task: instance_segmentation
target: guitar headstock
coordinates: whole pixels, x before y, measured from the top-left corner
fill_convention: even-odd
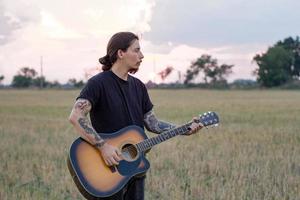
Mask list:
[[[219,119],[218,115],[214,112],[208,111],[210,112],[203,113],[203,114],[199,116],[199,122],[203,124],[205,127],[215,125],[213,126],[218,126],[219,120]]]

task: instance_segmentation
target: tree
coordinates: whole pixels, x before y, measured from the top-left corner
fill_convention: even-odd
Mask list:
[[[210,55],[206,55],[204,54],[194,62],[193,61],[190,67],[187,71],[185,77],[184,83],[186,84],[189,83],[198,76],[200,72],[203,72],[204,77],[204,81],[206,84],[210,83],[215,84],[219,82],[227,82],[225,78],[225,77],[231,73],[232,73],[232,70],[231,70],[234,65],[221,64],[223,65],[219,66],[217,60],[217,59],[212,58]]]
[[[24,67],[20,69],[19,74],[26,77],[30,78],[34,78],[37,74],[37,71],[36,73],[35,69],[27,67]]]
[[[260,85],[267,87],[279,86],[280,85],[287,82],[291,77],[292,72],[290,66],[292,65],[293,61],[293,56],[291,52],[280,46],[277,46],[269,48],[267,52],[262,54],[263,55],[257,55],[253,58],[259,67],[255,72],[257,76],[257,80]]]
[[[172,66],[167,66],[167,67],[158,73],[157,73],[160,77],[163,82],[166,78],[174,69]]]
[[[293,58],[290,68],[291,71],[291,75],[293,79],[296,79],[300,77],[300,44],[299,37],[296,37],[296,39],[291,38],[293,37],[289,37],[281,41],[277,42],[276,45],[276,46],[280,46],[284,48],[284,49],[288,51],[292,54]]]
[[[28,67],[24,67],[19,70],[18,74],[13,77],[12,86],[15,87],[21,88],[24,87],[29,87],[31,85],[34,78],[37,74],[37,72],[33,69]]]
[[[277,42],[274,46],[268,48],[267,52],[260,55],[258,53],[253,59],[257,64],[259,68],[255,70],[254,74],[257,75],[257,80],[262,86],[269,87],[278,86],[286,83],[292,80],[298,80],[300,76],[300,45],[299,36],[294,39],[292,37],[288,37],[282,41]]]
[[[33,79],[32,80],[31,86],[32,84],[33,86],[43,88],[48,86],[49,85],[51,84],[46,80],[44,76],[40,76],[38,77],[37,77]]]
[[[73,87],[80,88],[84,86],[84,82],[82,80],[78,81],[74,78],[70,78],[67,83],[73,86]]]
[[[49,86],[49,87],[53,88],[57,88],[61,87],[61,84],[56,80],[52,82],[48,82],[47,86],[48,84]]]
[[[0,85],[1,83],[4,79],[5,77],[2,75],[0,75]]]

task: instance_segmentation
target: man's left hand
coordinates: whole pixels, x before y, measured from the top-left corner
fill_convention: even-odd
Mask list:
[[[203,124],[199,123],[198,123],[195,121],[199,118],[195,117],[193,119],[193,123],[191,124],[189,128],[190,130],[189,132],[184,135],[191,135],[197,133],[203,126]]]

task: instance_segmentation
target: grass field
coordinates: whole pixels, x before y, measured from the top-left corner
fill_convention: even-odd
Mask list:
[[[189,136],[179,136],[153,148],[147,156],[152,165],[146,180],[146,199],[205,200],[295,200],[300,198],[300,91],[236,91],[182,90],[149,90],[150,95],[155,107],[155,111],[158,117],[164,120],[180,124],[187,122],[194,116],[209,110],[215,111],[220,115],[221,125],[215,129],[201,130],[198,135]],[[66,164],[66,158],[70,144],[78,136],[69,123],[67,119],[75,98],[79,91],[58,91],[0,90],[0,199],[4,200],[83,199],[74,184],[69,174]]]

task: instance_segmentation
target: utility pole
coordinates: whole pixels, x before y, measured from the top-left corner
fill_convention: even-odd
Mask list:
[[[178,80],[180,85],[182,83],[181,78],[182,77],[181,72],[180,70],[177,70],[178,74]]]
[[[40,59],[40,75],[41,73],[40,80],[40,87],[42,90],[43,86],[43,56],[41,56]]]
[[[153,57],[153,70],[154,74],[155,74],[153,78],[153,82],[156,83],[155,76],[156,78],[156,63],[155,54]]]

